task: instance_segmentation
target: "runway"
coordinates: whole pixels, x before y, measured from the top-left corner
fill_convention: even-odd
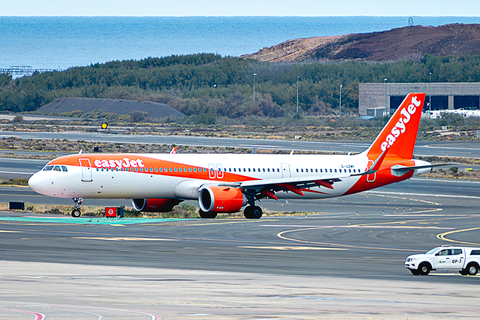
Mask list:
[[[129,223],[118,220],[85,219],[83,224],[70,223],[74,218],[44,218],[43,222],[33,221],[30,214],[1,213],[0,218],[1,293],[0,319],[8,319],[23,312],[35,312],[51,318],[100,319],[340,319],[390,318],[399,319],[414,317],[425,319],[476,317],[480,309],[477,302],[480,297],[479,276],[461,276],[455,272],[434,272],[426,277],[412,275],[403,267],[406,255],[426,251],[438,245],[452,244],[480,246],[480,224],[478,183],[465,181],[458,182],[427,179],[414,179],[366,193],[320,201],[265,202],[261,205],[271,210],[287,206],[293,212],[316,207],[315,214],[290,215],[253,220],[153,220],[146,223]]]
[[[23,139],[65,139],[73,141],[82,140],[96,142],[156,144],[162,144],[182,146],[199,146],[222,147],[257,148],[257,149],[314,151],[337,152],[345,153],[354,152],[361,152],[370,146],[371,141],[315,141],[293,140],[256,139],[234,138],[223,138],[180,136],[140,135],[109,134],[105,133],[73,132],[30,132],[8,131],[0,131],[0,138],[16,137]],[[480,158],[480,141],[417,141],[415,151],[415,155],[427,156],[433,155],[438,156],[467,157]]]

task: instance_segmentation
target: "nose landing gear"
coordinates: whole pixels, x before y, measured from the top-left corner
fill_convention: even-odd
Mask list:
[[[83,202],[83,199],[81,198],[73,198],[74,203],[75,207],[75,208],[71,213],[72,217],[79,218],[81,215],[80,206]]]

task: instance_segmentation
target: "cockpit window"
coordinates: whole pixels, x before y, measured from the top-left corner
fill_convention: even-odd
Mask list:
[[[56,171],[61,171],[61,167],[57,165],[58,166],[55,166],[53,170]]]
[[[54,166],[45,166],[43,170],[44,171],[51,171],[52,170]]]
[[[64,172],[68,172],[68,170],[66,166],[61,166],[62,171]]]

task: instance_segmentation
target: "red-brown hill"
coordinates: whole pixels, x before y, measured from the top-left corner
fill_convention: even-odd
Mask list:
[[[436,27],[412,26],[394,29],[388,31],[327,37],[318,37],[290,40],[268,48],[263,48],[259,52],[243,57],[249,57],[264,61],[279,62],[333,61],[340,60],[391,61],[411,60],[417,61],[426,54],[441,56],[474,55],[480,55],[480,24],[450,24]]]

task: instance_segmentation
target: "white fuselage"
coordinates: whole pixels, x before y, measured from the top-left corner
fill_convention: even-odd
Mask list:
[[[235,175],[235,181],[244,180],[266,180],[282,178],[298,178],[315,176],[319,179],[337,177],[342,180],[334,184],[335,188],[315,187],[311,189],[323,193],[306,192],[304,198],[320,198],[340,196],[348,190],[359,180],[359,176],[350,177],[351,174],[365,171],[369,161],[365,155],[348,156],[342,155],[299,155],[203,154],[127,154],[123,163],[128,165],[128,160],[147,157],[153,160],[148,164],[142,163],[144,167],[136,167],[134,171],[123,171],[120,162],[114,163],[100,159],[91,159],[90,164],[102,166],[85,168],[77,165],[63,165],[68,171],[51,170],[38,172],[30,179],[29,184],[33,190],[45,195],[66,198],[164,198],[197,199],[199,186],[230,181],[229,175]],[[295,193],[278,193],[278,197],[297,197]],[[103,157],[108,161],[108,154]]]

